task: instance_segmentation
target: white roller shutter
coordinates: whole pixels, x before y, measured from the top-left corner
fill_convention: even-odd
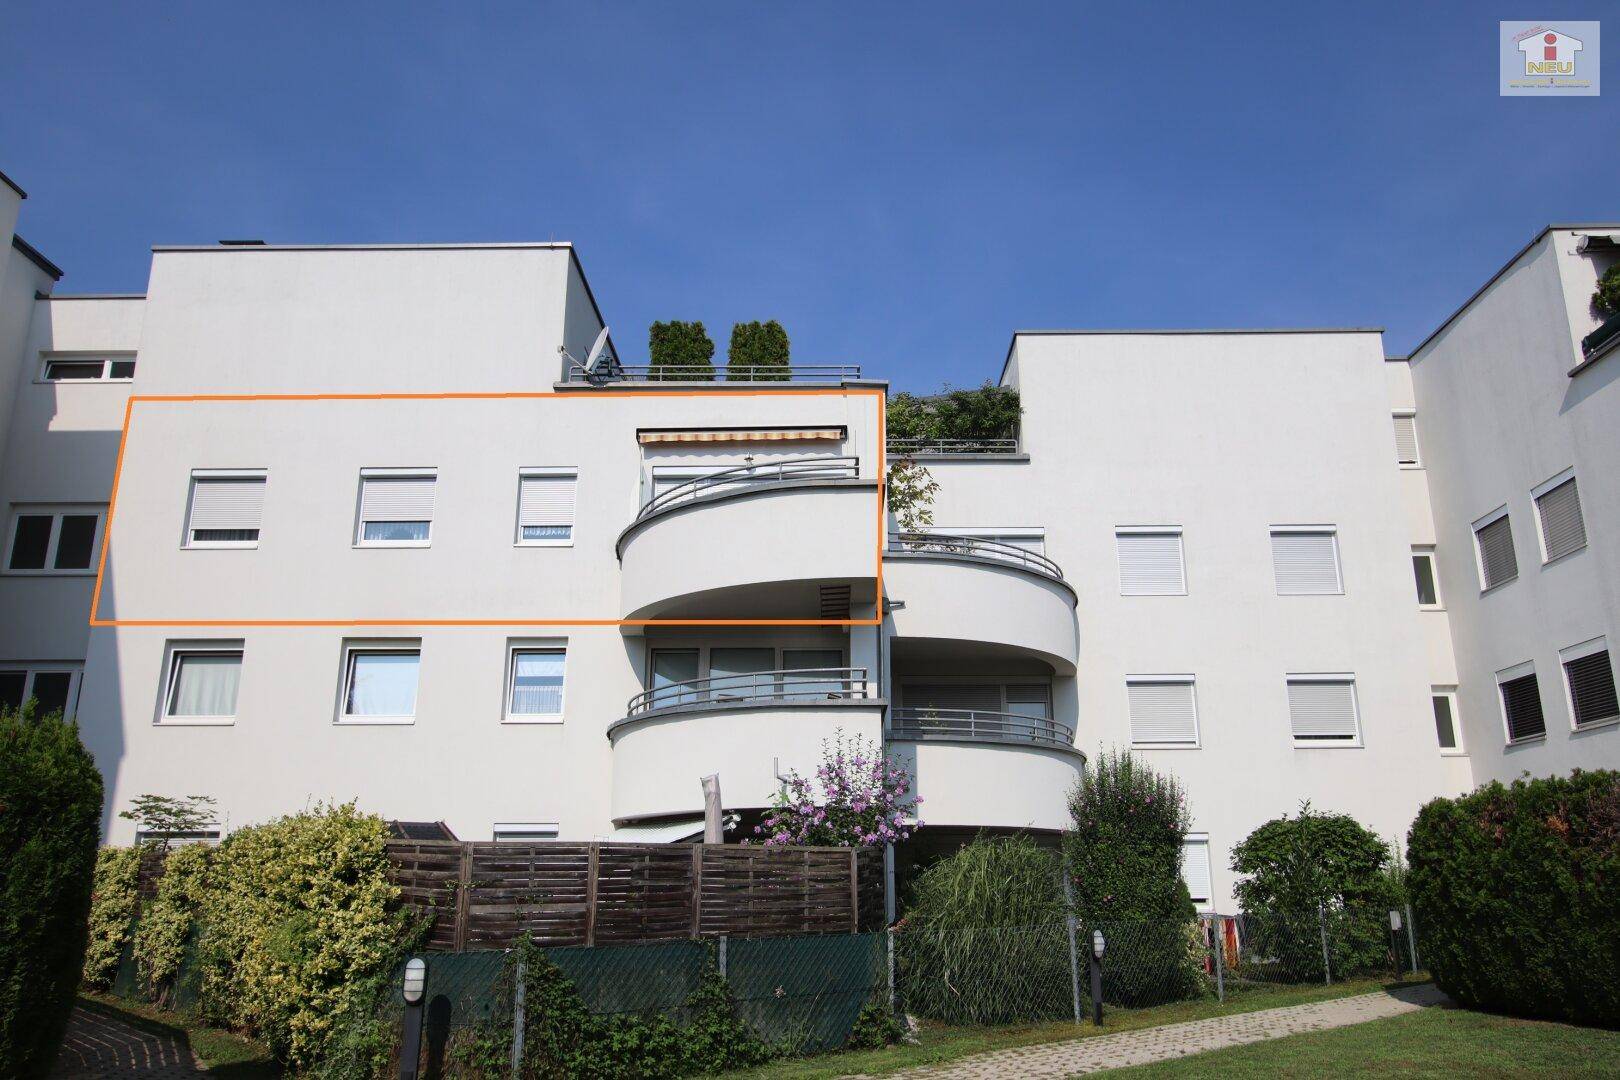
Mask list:
[[[519,523],[521,527],[573,526],[575,513],[577,478],[570,474],[549,474],[545,475],[523,475],[520,480]]]
[[[1132,744],[1177,744],[1194,745],[1198,741],[1193,683],[1189,681],[1154,681],[1127,682]]]
[[[1123,595],[1179,595],[1186,592],[1182,553],[1182,537],[1179,532],[1116,532],[1121,591]]]
[[[413,476],[409,477],[364,477],[361,500],[361,519],[366,522],[433,521],[435,481],[433,476]]]
[[[1210,902],[1212,895],[1211,866],[1208,840],[1188,840],[1183,842],[1182,859],[1182,875],[1192,900],[1197,904],[1204,905]]]
[[[1314,742],[1355,741],[1358,733],[1353,679],[1289,679],[1287,686],[1292,729],[1295,740]]]
[[[194,477],[189,521],[192,532],[223,530],[259,530],[261,526],[263,503],[266,481],[264,476],[252,477]]]
[[[1393,417],[1397,450],[1397,459],[1400,464],[1418,464],[1417,438],[1415,428],[1415,416],[1398,414]]]
[[[1581,506],[1575,480],[1571,478],[1541,495],[1536,502],[1541,521],[1546,557],[1549,562],[1584,547],[1587,543]]]
[[[1278,595],[1338,594],[1343,592],[1340,577],[1335,533],[1331,531],[1289,531],[1272,531],[1272,541],[1276,590]]]

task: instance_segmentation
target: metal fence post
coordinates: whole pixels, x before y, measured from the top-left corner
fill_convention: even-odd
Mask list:
[[[717,952],[717,966],[720,977],[724,980],[728,978],[728,936],[723,934],[718,937]]]
[[[896,985],[896,976],[893,927],[888,927],[885,932],[886,936],[886,952],[889,1006],[891,1014],[896,1013],[898,1009]]]
[[[1408,902],[1405,906],[1406,924],[1408,936],[1410,953],[1411,973],[1416,974],[1419,970],[1419,964],[1415,938],[1415,931],[1412,908]]]
[[[1077,943],[1077,920],[1073,912],[1073,891],[1066,860],[1062,870],[1062,880],[1067,909],[1066,926],[1071,973],[1072,1001],[1074,1020],[1077,1025],[1083,1022],[1081,999],[1079,962]]]
[[[1218,1001],[1224,1003],[1224,922],[1223,917],[1217,915],[1212,917],[1210,927],[1212,933],[1215,956],[1215,966]]]
[[[513,1007],[514,1013],[512,1043],[510,1056],[511,1076],[516,1080],[521,1077],[526,1016],[526,964],[521,954],[515,966],[515,984],[513,998]]]
[[[1325,920],[1325,907],[1319,903],[1318,911],[1322,953],[1324,962],[1324,975],[1326,984],[1331,985],[1331,966],[1327,932]]]

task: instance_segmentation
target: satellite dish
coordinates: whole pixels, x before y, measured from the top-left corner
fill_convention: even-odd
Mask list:
[[[583,365],[586,381],[593,385],[600,386],[609,383],[622,374],[622,369],[613,353],[608,351],[609,329],[605,324],[592,346]]]
[[[583,366],[589,370],[597,361],[606,347],[609,339],[609,329],[605,324],[589,350]]]

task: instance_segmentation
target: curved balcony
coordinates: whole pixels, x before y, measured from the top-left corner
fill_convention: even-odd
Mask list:
[[[884,701],[875,696],[865,668],[819,668],[760,672],[673,683],[642,692],[630,700],[624,717],[609,726],[607,733],[613,747],[612,817],[617,821],[702,811],[701,777],[718,773],[726,810],[769,806],[780,786],[776,773],[789,768],[808,774],[820,761],[822,743],[840,732],[878,740]]]
[[[897,650],[919,658],[932,654],[940,658],[962,655],[964,649],[985,656],[1037,658],[1058,675],[1073,675],[1078,652],[1077,599],[1058,565],[1046,556],[1007,544],[974,537],[942,534],[892,533],[885,556],[885,592],[893,604],[892,618]]]
[[[891,739],[899,741],[928,741],[994,743],[1017,746],[1036,746],[1079,754],[1074,745],[1074,729],[1068,725],[1056,720],[988,711],[929,708],[895,708],[891,714]]]
[[[820,586],[850,587],[854,602],[870,604],[876,575],[879,517],[876,479],[862,478],[857,457],[824,456],[759,463],[704,476],[664,492],[646,503],[618,540],[623,618],[820,618]]]

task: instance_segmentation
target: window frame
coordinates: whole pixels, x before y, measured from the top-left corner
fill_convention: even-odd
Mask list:
[[[422,548],[431,547],[437,510],[437,467],[361,468],[356,493],[356,522],[353,534],[352,547],[359,549]],[[365,486],[368,479],[426,479],[434,484],[435,502],[434,513],[427,521],[427,537],[420,540],[367,540],[364,534],[368,520],[364,515]],[[375,519],[379,523],[419,519]]]
[[[1585,506],[1580,507],[1580,517],[1584,538],[1581,545],[1552,558],[1548,552],[1541,503],[1543,497],[1566,483],[1574,483],[1577,499],[1579,498],[1579,486],[1576,480],[1574,467],[1571,466],[1531,489],[1531,497],[1533,516],[1535,520],[1541,565],[1546,566],[1566,559],[1586,549],[1590,543],[1590,536],[1586,533]]]
[[[494,822],[491,828],[491,842],[502,843],[538,843],[560,839],[560,822]],[[502,832],[507,833],[525,832],[550,835],[531,837],[503,837]]]
[[[502,723],[520,725],[559,725],[565,722],[567,703],[569,639],[565,638],[512,638],[507,640],[505,656],[505,673],[502,704]],[[564,660],[563,680],[559,698],[559,709],[554,713],[513,713],[511,707],[516,674],[515,668],[517,656],[520,652],[562,652]]]
[[[1424,469],[1421,439],[1416,423],[1417,410],[1410,408],[1392,409],[1392,433],[1395,418],[1408,418],[1412,420],[1413,438],[1415,460],[1411,462],[1403,462],[1399,460],[1399,452],[1397,448],[1397,466],[1403,470],[1420,470]]]
[[[1205,850],[1205,863],[1208,870],[1208,884],[1209,896],[1202,901],[1192,897],[1196,910],[1201,913],[1209,913],[1215,911],[1214,896],[1214,866],[1212,846],[1208,832],[1189,832],[1184,835],[1182,843],[1183,849],[1190,845],[1201,844]],[[1179,868],[1182,881],[1186,885],[1185,868],[1185,854],[1183,850]],[[1188,890],[1190,896],[1190,886]]]
[[[1611,677],[1620,688],[1620,672],[1616,672],[1614,654],[1609,648],[1605,634],[1595,637],[1559,650],[1558,658],[1571,732],[1585,732],[1620,726],[1620,714],[1603,718],[1583,724],[1578,723],[1572,687],[1567,666],[1569,662],[1582,659],[1600,652],[1608,653]]]
[[[268,495],[268,470],[263,468],[223,469],[192,469],[189,479],[181,548],[189,550],[226,550],[231,549],[246,550],[259,548],[262,535],[262,501],[261,506],[261,525],[257,532],[261,535],[250,541],[217,541],[213,540],[197,541],[193,536],[192,520],[198,480],[256,480],[265,486],[263,491]]]
[[[160,841],[171,847],[198,845],[214,846],[220,843],[224,836],[223,828],[216,822],[201,830],[178,832],[138,829],[136,833],[136,842],[138,846],[153,841]]]
[[[82,689],[83,663],[76,661],[54,662],[35,662],[20,661],[0,663],[0,671],[24,673],[24,682],[21,702],[25,703],[35,696],[34,692],[36,676],[43,674],[69,674],[69,687],[63,709],[64,719],[72,719],[76,717],[80,694]]]
[[[1475,520],[1470,526],[1473,545],[1476,557],[1476,567],[1481,595],[1497,590],[1518,580],[1519,576],[1516,541],[1512,531],[1508,504],[1504,504]],[[1489,582],[1486,575],[1486,565],[1480,540],[1480,534],[1483,529],[1504,518],[1509,519],[1509,536],[1514,556],[1515,572],[1513,577],[1494,583]]]
[[[1292,746],[1296,749],[1364,749],[1364,733],[1362,725],[1356,676],[1353,672],[1287,672],[1285,676],[1284,701]],[[1295,682],[1324,683],[1348,683],[1355,733],[1353,737],[1348,739],[1335,738],[1301,739],[1294,733],[1292,706],[1288,699],[1288,687]]]
[[[1173,750],[1196,750],[1202,748],[1202,730],[1196,676],[1190,673],[1172,674],[1127,674],[1125,678],[1126,698],[1126,714],[1128,730],[1132,722],[1130,706],[1130,688],[1132,684],[1150,683],[1167,684],[1184,684],[1189,686],[1193,713],[1193,739],[1189,742],[1138,742],[1132,733],[1128,743],[1132,749]]]
[[[1417,605],[1420,611],[1445,611],[1445,605],[1438,571],[1437,544],[1416,544],[1411,546],[1412,556],[1414,561],[1420,558],[1426,559],[1429,563],[1430,579],[1434,589],[1435,603],[1427,604],[1418,599]],[[1414,589],[1416,594],[1416,572],[1414,566]]]
[[[186,656],[216,654],[221,655],[233,654],[240,658],[237,709],[240,710],[240,676],[245,667],[245,642],[241,639],[218,639],[214,640],[180,640],[167,642],[164,651],[164,677],[159,688],[160,692],[157,708],[156,726],[171,727],[197,726],[202,727],[232,726],[236,723],[237,712],[226,716],[195,716],[170,714],[169,708],[180,670],[180,660]]]
[[[105,538],[107,508],[105,504],[80,503],[13,503],[7,529],[0,574],[7,575],[39,577],[66,576],[89,577],[98,574],[99,554]],[[93,516],[97,519],[91,542],[91,557],[89,565],[83,568],[56,568],[54,564],[58,554],[64,517],[69,516]],[[38,568],[11,568],[11,563],[20,518],[25,517],[51,517],[51,522],[43,566]]]
[[[514,546],[526,548],[554,548],[575,546],[574,534],[578,524],[578,466],[535,466],[531,467],[520,467],[518,474],[517,499],[514,511]],[[569,536],[565,539],[550,538],[544,539],[527,539],[523,536],[522,513],[522,492],[524,480],[532,478],[557,478],[562,477],[573,479],[575,486],[575,504],[574,517],[569,526]]]
[[[1458,703],[1458,689],[1455,685],[1443,684],[1431,685],[1431,716],[1433,700],[1437,698],[1444,698],[1448,700],[1451,719],[1452,733],[1455,745],[1449,748],[1443,746],[1439,747],[1440,755],[1450,757],[1467,756]]]
[[[1272,548],[1273,564],[1273,595],[1280,597],[1323,596],[1345,596],[1347,593],[1338,526],[1334,524],[1269,525],[1268,538]],[[1291,535],[1327,535],[1331,540],[1337,589],[1327,592],[1282,592],[1276,577],[1276,538],[1278,534]]]
[[[41,352],[40,363],[33,381],[40,385],[79,384],[126,384],[134,382],[134,376],[116,377],[111,374],[113,364],[124,362],[138,362],[138,354],[133,352]],[[47,377],[52,364],[93,363],[100,362],[102,366],[102,375],[92,379],[54,379]]]
[[[339,726],[405,726],[415,724],[421,703],[422,640],[418,638],[396,639],[362,639],[344,640],[342,647],[340,677],[335,723]],[[354,670],[354,657],[361,654],[400,655],[412,653],[417,657],[416,711],[409,715],[351,714],[347,712]]]
[[[1536,676],[1538,699],[1541,692],[1539,674],[1533,660],[1528,660],[1494,672],[1495,688],[1505,747],[1545,743],[1547,736],[1545,706],[1542,702],[1543,726],[1541,733],[1517,738],[1513,738],[1507,710],[1507,703],[1502,691],[1503,684],[1528,676]]]
[[[1184,527],[1178,525],[1142,526],[1116,526],[1114,528],[1116,555],[1116,577],[1120,597],[1169,597],[1190,595],[1190,586],[1185,549]],[[1172,535],[1176,538],[1181,580],[1180,592],[1156,592],[1142,593],[1126,591],[1119,540],[1122,535]]]

